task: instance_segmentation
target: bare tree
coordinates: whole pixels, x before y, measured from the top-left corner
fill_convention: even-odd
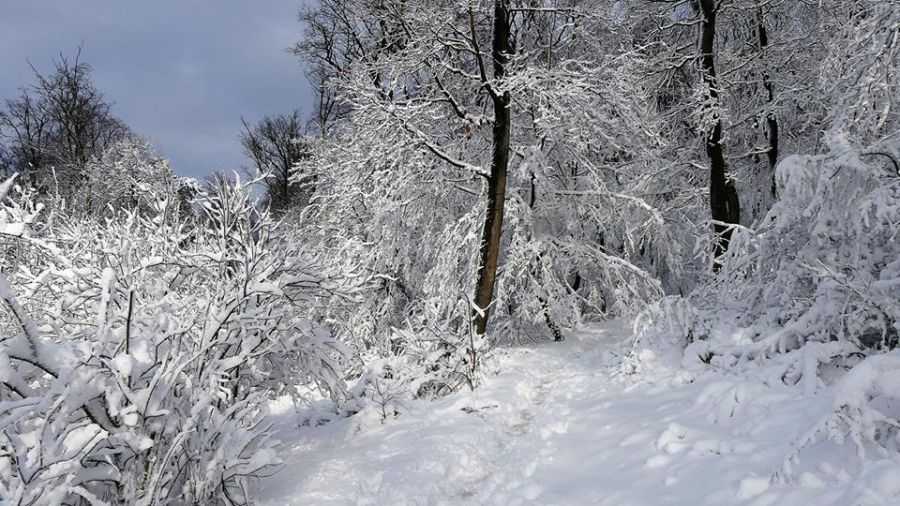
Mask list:
[[[385,36],[378,36],[382,28],[375,19],[360,15],[359,11],[365,10],[364,6],[355,1],[324,0],[301,10],[300,18],[305,27],[305,37],[290,50],[305,63],[308,78],[317,93],[317,99],[313,112],[312,125],[322,133],[328,132],[329,127],[347,114],[349,108],[339,100],[334,79],[347,72],[352,62],[365,60],[378,45],[373,39],[385,40]]]
[[[11,177],[15,172],[13,165],[14,161],[7,147],[0,143],[0,175],[6,178]]]
[[[254,125],[242,119],[243,129],[241,141],[245,155],[250,158],[258,172],[268,172],[270,176],[263,180],[269,203],[273,211],[284,212],[292,207],[306,204],[312,180],[296,182],[296,165],[308,155],[307,145],[303,140],[303,130],[300,112],[295,110],[291,114],[267,116]]]
[[[48,75],[42,74],[32,66],[36,83],[23,90],[18,98],[6,101],[5,108],[0,111],[0,138],[7,146],[12,170],[27,175],[29,180],[35,187],[46,190],[54,189],[64,196],[78,190],[84,182],[83,169],[89,162],[98,158],[107,148],[120,141],[132,136],[128,127],[112,114],[112,106],[90,80],[91,67],[82,61],[80,48],[73,61],[62,55],[54,63],[54,72]]]
[[[33,98],[28,92],[23,91],[18,99],[6,101],[6,108],[0,112],[0,138],[5,142],[8,155],[8,167],[11,172],[17,172],[28,176],[29,182],[34,186],[38,186],[44,168],[50,165],[51,149],[49,117],[37,104],[38,99]]]

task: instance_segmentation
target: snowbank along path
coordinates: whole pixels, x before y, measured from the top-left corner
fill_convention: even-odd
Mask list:
[[[828,399],[800,398],[794,389],[781,389],[717,375],[698,377],[678,367],[677,360],[644,355],[641,373],[623,378],[615,350],[621,351],[629,333],[613,322],[573,332],[565,342],[540,344],[504,350],[498,359],[500,374],[488,378],[483,387],[434,402],[409,402],[403,415],[386,420],[360,415],[318,427],[295,427],[287,414],[280,437],[285,443],[285,467],[273,477],[261,481],[258,499],[263,505],[433,505],[455,504],[502,505],[531,504],[637,506],[674,505],[839,505],[900,504],[900,463],[890,459],[860,466],[847,448],[825,443],[805,453],[787,479],[781,469],[795,442],[829,406]]]

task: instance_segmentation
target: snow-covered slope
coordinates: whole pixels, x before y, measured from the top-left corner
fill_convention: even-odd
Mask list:
[[[488,379],[484,387],[434,402],[409,402],[403,415],[382,422],[374,411],[318,427],[297,428],[292,414],[283,414],[281,439],[285,441],[286,464],[278,474],[261,482],[258,500],[265,505],[545,504],[658,505],[840,505],[900,504],[900,461],[894,458],[859,460],[854,448],[827,442],[795,448],[818,419],[827,414],[832,406],[828,393],[805,397],[798,388],[775,388],[719,373],[691,372],[680,367],[680,359],[643,353],[641,373],[622,376],[619,357],[609,350],[622,350],[629,333],[614,323],[575,332],[564,343],[544,343],[505,351],[498,359],[500,374]]]

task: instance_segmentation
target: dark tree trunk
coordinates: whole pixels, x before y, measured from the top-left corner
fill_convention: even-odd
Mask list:
[[[476,286],[475,303],[481,311],[474,314],[477,333],[482,334],[486,331],[496,278],[500,250],[510,147],[510,129],[511,125],[510,108],[511,99],[509,91],[491,92],[494,108],[494,122],[492,132],[492,156],[488,187],[488,202],[480,251],[480,267]],[[508,0],[495,0],[492,45],[493,74],[496,82],[505,78],[508,61],[508,56],[511,52],[510,33],[510,16]]]
[[[716,259],[727,250],[732,231],[729,225],[739,223],[740,214],[738,197],[733,181],[729,176],[722,143],[722,120],[717,117],[713,126],[706,135],[706,150],[710,163],[710,205],[716,239],[713,253]],[[716,0],[696,0],[703,17],[700,36],[700,54],[701,72],[704,83],[708,86],[710,101],[718,103],[719,98],[718,87],[714,59],[714,44],[716,32],[715,26],[717,5]]]
[[[778,161],[779,151],[779,127],[777,119],[773,111],[769,111],[766,116],[766,121],[768,133],[768,148],[767,152],[768,166],[771,176],[771,194],[773,198],[777,198],[777,190],[775,170]],[[758,26],[760,49],[764,52],[768,45],[768,35],[761,9],[758,14]],[[770,79],[768,72],[763,72],[763,86],[767,93],[767,100],[770,107],[774,100],[774,94],[773,85]]]

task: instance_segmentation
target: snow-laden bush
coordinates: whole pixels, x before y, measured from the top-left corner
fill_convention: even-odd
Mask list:
[[[829,152],[821,155],[789,157],[778,166],[779,199],[755,232],[741,231],[736,233],[737,243],[725,261],[711,297],[737,310],[738,324],[756,329],[761,336],[752,343],[724,343],[720,352],[743,359],[793,351],[810,342],[845,342],[860,350],[883,350],[896,348],[900,331],[900,240],[900,175],[895,164],[897,159],[887,147],[857,150],[835,138]]]
[[[444,396],[464,388],[473,389],[483,381],[492,353],[487,337],[476,333],[470,318],[473,306],[471,300],[461,295],[455,300],[448,301],[438,297],[409,302],[399,308],[389,287],[398,280],[383,280],[383,284],[365,293],[362,301],[349,311],[347,320],[335,326],[343,338],[357,345],[355,361],[347,370],[351,385],[345,399],[336,407],[338,415],[373,414],[380,420],[401,413],[404,402],[414,399],[432,399]],[[334,414],[316,412],[320,422],[331,418]]]
[[[169,161],[157,153],[148,141],[134,137],[129,137],[110,145],[76,169],[82,181],[75,187],[67,187],[64,181],[53,180],[53,184],[47,185],[41,193],[43,202],[50,208],[69,215],[111,216],[124,209],[153,214],[160,200],[170,200],[165,207],[165,211],[185,214],[189,212],[189,200],[201,190],[197,180],[179,176],[173,172]]]
[[[481,383],[492,354],[485,336],[476,334],[473,329],[468,335],[460,336],[458,332],[446,324],[435,329],[433,320],[428,320],[428,326],[397,328],[391,336],[392,345],[396,347],[393,354],[371,359],[366,365],[365,371],[351,390],[353,402],[344,403],[344,412],[356,413],[382,420],[402,414],[406,401],[413,399],[434,399],[465,388],[473,389]]]
[[[855,442],[860,452],[874,448],[881,453],[898,450],[896,439],[900,425],[900,413],[894,407],[897,398],[896,355],[900,339],[900,180],[897,152],[889,143],[858,150],[833,132],[828,139],[829,151],[819,155],[793,155],[778,164],[779,199],[755,230],[737,229],[718,276],[686,298],[667,299],[637,319],[638,348],[674,345],[686,346],[684,362],[762,379],[766,383],[796,385],[810,395],[824,389],[833,397],[833,411],[813,425],[797,450],[822,437]],[[635,370],[638,354],[626,363],[628,370]],[[675,335],[677,342],[665,341]]]
[[[258,211],[248,196],[246,184],[219,182],[195,201],[196,216],[166,211],[172,200],[162,201],[153,213],[123,210],[104,220],[62,216],[43,220],[27,194],[13,191],[0,208],[0,228],[4,252],[0,291],[3,301],[0,344],[0,497],[12,504],[239,504],[247,502],[246,480],[265,473],[279,464],[265,419],[266,400],[299,384],[313,383],[335,396],[345,396],[341,370],[349,352],[312,318],[319,305],[352,295],[353,289],[297,246],[297,241],[279,233],[268,213]],[[4,196],[13,182],[5,182]]]
[[[188,179],[177,176],[171,168],[168,160],[155,153],[146,141],[135,139],[127,139],[111,146],[104,151],[98,159],[88,162],[83,170],[86,181],[81,191],[69,203],[82,212],[103,214],[120,209],[138,209],[144,212],[150,212],[161,197],[175,199],[177,205],[170,205],[172,212],[185,212],[192,189]]]
[[[491,355],[486,336],[477,334],[469,318],[473,304],[468,299],[459,299],[456,304],[447,306],[439,301],[431,300],[419,304],[404,328],[395,328],[390,337],[392,347],[403,366],[399,368],[409,391],[419,398],[432,398],[442,396],[464,387],[473,389],[480,383],[484,366]],[[449,314],[442,313],[449,310]]]

